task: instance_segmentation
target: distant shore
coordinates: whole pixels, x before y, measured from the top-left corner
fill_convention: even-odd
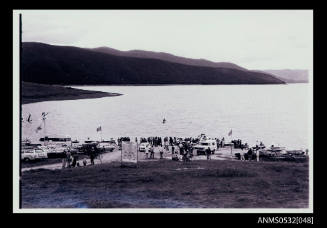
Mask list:
[[[107,97],[119,96],[123,94],[97,91],[91,91],[82,89],[78,89],[56,85],[49,85],[41,84],[26,82],[22,82],[21,99],[21,103],[24,104],[34,103],[38,102],[47,101],[68,100],[87,99]]]
[[[266,86],[273,85],[281,85],[294,84],[298,84],[297,81],[296,83],[292,83],[274,84],[269,84],[265,83],[261,84],[253,84],[247,83],[237,84],[233,83],[219,84],[213,84],[195,83],[176,83],[166,84],[168,83],[162,84],[159,83],[155,84],[147,83],[129,84],[96,84],[74,85],[72,84],[68,86],[75,87],[90,87],[95,86],[93,87],[110,86],[220,86],[233,85],[237,86],[244,85],[268,85]],[[306,83],[304,82],[298,82],[301,83]]]

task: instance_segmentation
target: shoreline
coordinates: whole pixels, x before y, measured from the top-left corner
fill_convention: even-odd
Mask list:
[[[77,87],[84,87],[89,86],[87,87],[93,86],[97,87],[97,86],[101,87],[99,86],[197,86],[204,86],[202,85],[210,86],[214,86],[223,85],[221,86],[230,85],[234,85],[238,86],[243,85],[278,85],[297,84],[307,84],[305,83],[285,83],[275,84],[271,83],[271,84],[264,83],[260,84],[258,83],[256,84],[250,83],[234,84],[236,83],[224,84],[198,84],[200,83],[188,84],[150,84],[144,83],[142,84],[90,84],[76,85],[70,84],[72,85],[66,85],[64,86]]]
[[[239,86],[251,86],[251,85],[255,86],[260,85],[260,86],[269,85],[276,85],[276,86],[280,85],[284,85],[303,84],[309,84],[309,82],[295,82],[293,83],[274,84],[244,84],[246,83],[240,84],[197,84],[199,83],[195,84],[90,84],[76,85],[70,84],[72,85],[66,85],[64,86],[77,87],[99,87],[103,86],[107,87],[114,86],[205,86],[227,86],[234,86],[232,85]]]
[[[26,98],[22,97],[21,103],[22,105],[27,104],[42,102],[47,101],[52,101],[71,100],[90,99],[100,98],[105,97],[111,97],[120,96],[124,94],[114,93],[96,92],[93,93],[88,94],[84,94],[65,96],[52,96],[46,97],[30,98]]]

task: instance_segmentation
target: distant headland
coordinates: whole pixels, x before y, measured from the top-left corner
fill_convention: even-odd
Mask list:
[[[92,98],[96,98],[116,96],[123,95],[118,93],[110,93],[98,91],[91,91],[79,89],[68,87],[53,85],[48,85],[26,82],[22,82],[22,86],[21,103],[24,104],[39,102],[45,101],[64,100],[88,99]]]

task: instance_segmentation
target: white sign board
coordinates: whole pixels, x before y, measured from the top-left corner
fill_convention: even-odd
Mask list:
[[[121,161],[122,162],[128,162],[137,163],[137,143],[135,142],[124,142],[123,140],[122,144]]]

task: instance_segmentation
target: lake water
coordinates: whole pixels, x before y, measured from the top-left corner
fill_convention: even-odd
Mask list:
[[[69,135],[74,139],[84,140],[88,137],[96,140],[122,136],[138,137],[159,136],[194,137],[202,133],[212,137],[224,137],[229,142],[228,132],[232,129],[232,139],[239,139],[252,145],[256,143],[256,140],[263,141],[267,146],[271,144],[285,146],[289,149],[303,149],[308,148],[309,113],[313,111],[309,109],[309,84],[289,84],[287,85],[191,85],[183,86],[179,85],[167,86],[74,86],[77,88],[120,93],[125,95],[114,97],[106,97],[102,98],[60,101],[51,101],[28,104],[22,106],[22,112],[24,119],[31,113],[32,117],[32,124],[22,122],[22,137],[31,139],[34,143],[45,134]],[[42,123],[41,112],[48,112],[45,131],[35,132],[36,128]],[[98,126],[102,126],[102,134],[95,131]],[[162,124],[163,117],[168,121]]]

